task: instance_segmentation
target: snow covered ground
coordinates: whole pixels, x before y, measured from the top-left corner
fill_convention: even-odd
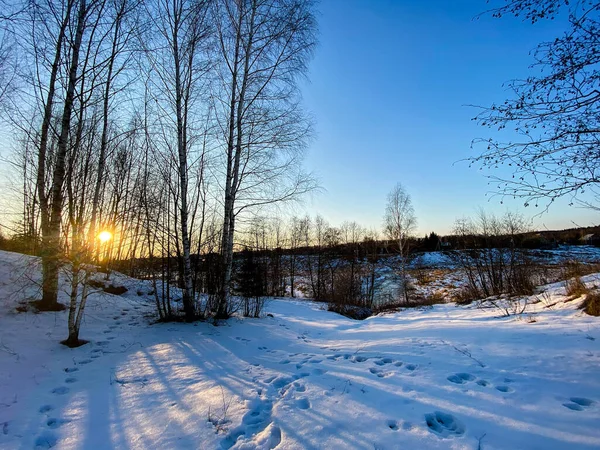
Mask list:
[[[40,278],[31,258],[0,251],[0,449],[56,448],[61,449],[345,449],[600,449],[600,320],[580,313],[576,301],[564,302],[564,289],[558,284],[547,287],[549,295],[522,317],[500,318],[498,310],[440,305],[428,310],[408,310],[357,322],[326,311],[309,301],[271,300],[266,309],[273,316],[262,319],[233,319],[219,328],[207,323],[183,324],[151,324],[153,307],[148,284],[113,274],[129,291],[122,296],[95,293],[90,300],[81,336],[91,342],[74,350],[57,343],[66,337],[66,312],[37,314],[15,312],[20,301],[35,294],[32,282]],[[598,280],[591,275],[585,279],[591,284]],[[548,299],[557,304],[547,309]]]

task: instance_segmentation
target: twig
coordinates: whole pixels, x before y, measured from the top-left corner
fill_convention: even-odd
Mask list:
[[[443,339],[441,342],[444,344],[449,345],[453,348],[458,352],[466,356],[474,361],[480,366],[483,368],[487,367],[481,361],[474,357],[472,355],[468,349],[461,349],[452,344],[448,344]]]
[[[482,450],[482,441],[486,435],[488,433],[484,433],[481,437],[478,438],[478,450]]]

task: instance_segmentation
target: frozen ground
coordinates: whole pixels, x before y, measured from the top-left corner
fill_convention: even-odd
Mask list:
[[[61,449],[343,449],[587,449],[600,448],[600,321],[576,310],[577,301],[565,302],[561,285],[548,286],[552,309],[538,303],[522,318],[498,318],[498,310],[439,305],[432,309],[405,311],[357,322],[322,310],[316,304],[304,301],[272,300],[267,308],[272,317],[256,320],[233,319],[219,328],[207,323],[151,325],[147,316],[153,309],[146,284],[114,275],[131,290],[122,297],[94,294],[81,333],[90,343],[74,350],[57,343],[66,336],[66,313],[15,313],[19,300],[33,294],[32,282],[21,276],[24,271],[37,280],[31,258],[0,252],[0,449],[56,448]],[[585,279],[595,284],[594,275]]]

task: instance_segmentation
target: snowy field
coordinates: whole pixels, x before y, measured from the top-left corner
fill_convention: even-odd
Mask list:
[[[113,275],[130,290],[121,297],[95,293],[90,299],[81,336],[91,342],[74,350],[58,344],[66,335],[66,312],[37,314],[15,312],[19,303],[36,292],[31,282],[39,278],[30,258],[0,251],[0,449],[272,449],[600,449],[600,319],[584,315],[577,309],[578,301],[566,302],[561,284],[546,286],[553,308],[537,303],[522,317],[500,318],[498,310],[439,305],[427,310],[407,310],[358,322],[322,310],[320,305],[305,301],[271,300],[266,307],[271,316],[263,319],[233,319],[218,328],[208,323],[184,324],[152,324],[153,304],[147,283]],[[591,285],[597,282],[594,275],[584,278]]]

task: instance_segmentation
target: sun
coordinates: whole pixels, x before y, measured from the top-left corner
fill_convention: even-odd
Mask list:
[[[108,241],[112,238],[112,234],[108,231],[103,231],[98,235],[98,240],[99,238],[100,242],[104,243]]]

